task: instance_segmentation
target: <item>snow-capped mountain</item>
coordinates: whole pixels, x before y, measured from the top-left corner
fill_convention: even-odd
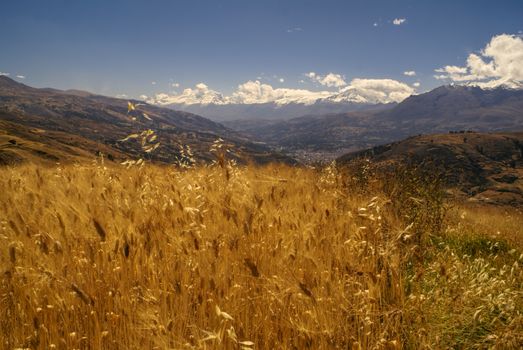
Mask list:
[[[184,89],[182,93],[172,95],[163,93],[147,99],[149,103],[184,111],[195,113],[217,121],[241,119],[268,119],[273,120],[286,119],[311,114],[343,113],[352,111],[369,109],[375,106],[392,105],[403,100],[414,93],[414,89],[408,85],[389,79],[353,79],[350,84],[335,91],[313,91],[304,89],[276,88],[258,81],[249,81],[238,86],[237,90],[230,95],[226,96],[202,83],[198,84],[193,88]]]

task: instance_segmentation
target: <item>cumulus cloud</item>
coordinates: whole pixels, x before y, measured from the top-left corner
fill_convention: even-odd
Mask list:
[[[406,19],[404,18],[396,18],[393,20],[393,24],[398,26],[406,22]]]
[[[286,82],[285,81],[284,78],[279,78],[279,82],[282,83]]]
[[[9,76],[10,74],[11,73],[4,72],[0,72],[0,76]]]
[[[338,88],[348,85],[345,81],[343,76],[339,74],[329,73],[327,75],[323,76],[319,75],[314,72],[310,72],[305,74],[305,76],[309,78],[312,81],[328,87],[334,87]]]
[[[356,78],[351,81],[348,86],[340,90],[340,92],[329,99],[340,102],[346,101],[361,103],[385,103],[400,102],[414,93],[414,89],[407,84],[391,79],[368,79]]]
[[[325,91],[319,91],[319,92],[302,89],[280,88],[274,88],[268,84],[264,84],[257,80],[255,81],[250,81],[239,85],[237,91],[235,91],[229,99],[230,103],[248,104],[273,102],[277,104],[296,103],[311,104],[315,102],[319,99],[328,97],[332,93]]]
[[[23,75],[16,75],[17,78],[21,79],[25,79],[26,77]]]
[[[336,91],[313,91],[305,89],[289,88],[276,88],[269,84],[263,83],[258,80],[251,80],[241,84],[237,88],[231,95],[225,96],[202,83],[197,84],[194,88],[184,89],[182,93],[173,95],[161,93],[147,100],[148,102],[162,105],[175,104],[214,104],[218,105],[235,104],[252,104],[273,103],[280,105],[291,103],[296,103],[309,105],[320,101],[350,103],[384,103],[399,102],[414,93],[414,89],[408,85],[392,79],[354,79],[348,84],[346,83]],[[324,85],[333,84],[326,81]]]
[[[415,88],[421,87],[420,86],[420,82],[416,82],[412,84]]]
[[[185,88],[181,94],[170,95],[165,93],[158,94],[153,98],[148,100],[148,102],[165,105],[166,104],[188,104],[186,105],[195,104],[225,104],[226,102],[224,96],[220,93],[211,89],[204,83],[197,83],[194,88]]]
[[[467,67],[449,66],[444,66],[446,67],[435,69],[435,73],[444,73],[442,74],[437,74],[433,76],[438,80],[449,79],[456,81],[460,81],[473,80],[472,76],[467,75]]]
[[[517,35],[502,34],[492,37],[490,42],[478,53],[471,53],[468,57],[465,66],[460,66],[448,65],[434,70],[437,74],[433,76],[440,80],[448,80],[456,82],[488,88],[495,87],[502,85],[518,88],[523,87],[523,38]]]
[[[414,71],[405,71],[403,74],[406,76],[416,76],[416,72]]]

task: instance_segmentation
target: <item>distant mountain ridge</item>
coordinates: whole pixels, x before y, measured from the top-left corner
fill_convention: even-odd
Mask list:
[[[500,87],[492,89],[484,89],[472,86],[449,85],[442,86],[423,94],[415,95],[409,97],[393,108],[389,111],[385,113],[388,118],[400,120],[426,119],[437,120],[448,120],[456,118],[467,119],[478,117],[512,118],[516,114],[522,111],[523,105],[523,90],[519,89],[511,89]]]
[[[181,104],[175,104],[167,105],[166,107],[173,109],[197,114],[218,122],[271,120],[278,121],[287,120],[308,115],[324,115],[328,114],[391,108],[396,105],[395,103],[385,104],[351,103],[343,102],[320,101],[312,104],[292,103],[288,103],[280,105],[273,103],[242,104],[226,104],[222,105],[210,104],[193,104],[189,105]]]
[[[100,152],[115,160],[121,160],[131,158],[146,158],[157,162],[172,163],[180,156],[180,147],[191,146],[196,159],[209,160],[213,157],[209,152],[210,147],[216,139],[221,138],[233,148],[233,155],[239,159],[250,160],[261,162],[276,161],[293,161],[289,158],[275,153],[265,146],[250,141],[241,135],[217,123],[196,115],[145,104],[139,101],[132,101],[139,108],[130,115],[128,111],[128,101],[75,90],[62,91],[50,88],[38,89],[27,86],[4,76],[0,76],[0,163],[14,163],[30,158],[37,160],[49,160],[54,161],[90,157]],[[137,139],[126,142],[119,141],[131,135],[149,129],[154,130],[161,145],[155,152],[145,154]]]
[[[305,89],[295,88],[274,87],[258,80],[247,82],[238,86],[237,90],[227,96],[211,89],[203,83],[196,84],[195,88],[188,88],[179,93],[170,94],[166,93],[159,93],[145,100],[149,103],[198,114],[215,121],[248,120],[266,119],[271,120],[286,120],[304,115],[342,113],[367,109],[387,105],[392,106],[414,92],[413,88],[406,84],[390,79],[353,79],[350,84],[338,86],[338,91],[313,91]]]
[[[359,111],[321,115],[311,115],[278,122],[256,121],[248,122],[232,121],[223,123],[229,127],[249,135],[255,139],[286,150],[302,158],[312,160],[323,160],[337,157],[344,153],[402,139],[413,135],[431,133],[443,133],[456,130],[471,130],[487,132],[523,130],[523,90],[501,88],[487,89],[464,86],[442,86],[426,93],[411,96],[395,106]]]

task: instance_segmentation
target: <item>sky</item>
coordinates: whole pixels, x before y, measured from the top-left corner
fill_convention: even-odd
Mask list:
[[[523,82],[523,0],[430,1],[426,0],[257,0],[206,1],[202,0],[85,0],[18,0],[3,2],[0,7],[0,73],[36,87],[73,88],[111,96],[149,99],[162,103],[174,102],[249,103],[291,100],[310,101],[321,97],[342,98],[351,94],[353,99],[397,100],[448,83],[476,83],[490,86]]]

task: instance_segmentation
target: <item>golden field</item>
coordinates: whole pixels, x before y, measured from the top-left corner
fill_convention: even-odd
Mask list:
[[[450,204],[445,200],[437,186],[418,178],[378,178],[364,172],[346,173],[332,166],[319,169],[273,165],[261,167],[226,164],[183,169],[150,165],[127,167],[98,163],[49,167],[26,165],[0,169],[0,330],[1,348],[58,349],[418,349],[469,348],[517,349],[523,347],[523,215],[518,209]]]

